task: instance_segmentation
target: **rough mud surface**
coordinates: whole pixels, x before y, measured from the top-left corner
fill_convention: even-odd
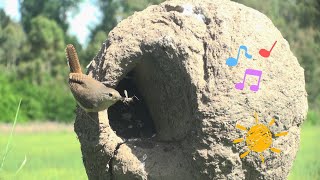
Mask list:
[[[106,112],[86,114],[78,107],[75,130],[80,140],[84,163],[89,179],[185,179],[286,179],[299,146],[300,127],[305,118],[307,110],[307,102],[303,70],[290,50],[289,44],[266,16],[255,10],[227,0],[178,0],[168,1],[157,6],[151,6],[141,12],[136,13],[120,23],[109,34],[108,38],[89,67],[88,74],[112,87],[121,90],[125,89],[132,94],[138,94],[140,101],[128,106],[119,104],[109,109],[109,120]],[[268,150],[264,151],[265,163],[261,163],[259,153],[251,152],[243,159],[238,156],[248,150],[245,142],[233,145],[233,140],[245,136],[245,132],[235,128],[237,123],[249,128],[255,124],[253,113],[258,112],[259,122],[267,125],[271,119],[275,117],[276,123],[269,129],[274,133],[288,131],[288,135],[279,137],[274,136],[272,146],[283,150],[279,155]],[[244,90],[235,90],[235,84],[241,81],[247,68],[263,71],[259,92],[250,91],[250,85],[257,83],[257,78],[249,75]],[[248,61],[241,50],[238,66],[226,66],[227,57],[236,57],[240,45],[245,45],[254,58]],[[260,48],[269,49],[275,40],[277,43],[269,58],[264,58],[259,55]]]

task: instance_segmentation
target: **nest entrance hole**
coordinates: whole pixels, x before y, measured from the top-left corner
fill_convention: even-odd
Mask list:
[[[127,104],[119,101],[108,109],[109,121],[110,125],[117,135],[121,137],[126,139],[135,138],[149,138],[153,136],[156,132],[152,118],[145,102],[134,81],[134,71],[131,71],[120,81],[116,89],[123,97],[125,96],[124,91],[125,89],[127,92],[129,97],[135,96],[139,99],[134,98],[134,101]]]

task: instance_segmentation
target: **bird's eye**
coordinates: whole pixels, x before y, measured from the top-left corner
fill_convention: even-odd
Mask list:
[[[111,97],[114,95],[111,93],[108,94],[110,98]]]

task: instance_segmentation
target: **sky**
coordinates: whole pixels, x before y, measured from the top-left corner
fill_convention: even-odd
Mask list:
[[[72,16],[72,14],[68,12],[68,16],[67,21],[68,21],[70,25],[70,29],[68,30],[68,34],[75,35],[79,41],[82,45],[86,45],[90,31],[89,28],[93,28],[99,21],[98,20],[101,15],[99,12],[98,8],[91,3],[90,0],[84,0],[80,5],[79,9],[79,13]],[[8,16],[9,15],[13,20],[17,22],[21,19],[21,16],[19,12],[19,7],[18,0],[0,0],[0,9],[4,9],[4,10]]]

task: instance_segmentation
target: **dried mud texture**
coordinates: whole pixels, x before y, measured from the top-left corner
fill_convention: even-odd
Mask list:
[[[300,127],[306,116],[307,108],[307,95],[305,90],[304,71],[291,51],[288,43],[269,19],[260,12],[240,4],[225,0],[179,0],[165,2],[157,6],[151,6],[141,12],[137,12],[121,22],[109,34],[108,38],[89,67],[88,74],[112,87],[116,87],[129,72],[133,72],[136,85],[143,98],[150,113],[157,133],[155,138],[139,138],[123,141],[110,126],[106,112],[86,114],[78,108],[75,129],[80,141],[84,163],[89,179],[191,179],[286,179],[295,158],[299,145]],[[273,117],[277,122],[269,129],[274,133],[288,131],[288,135],[280,137],[273,137],[272,146],[283,150],[279,155],[268,150],[264,151],[265,163],[261,163],[259,153],[253,152],[241,160],[240,155],[249,149],[244,142],[235,145],[232,140],[245,136],[245,132],[235,128],[237,123],[249,128],[255,124],[253,113],[258,112],[259,122],[267,125]],[[257,81],[256,77],[248,76],[244,90],[235,90],[235,83],[241,82],[246,68],[261,70],[263,72],[259,92],[251,92],[249,87]],[[236,57],[240,45],[246,45],[253,59],[247,60],[241,50],[238,66],[230,67],[225,64],[228,57]],[[260,49],[269,49],[275,41],[278,41],[269,58],[264,58],[258,54]]]

